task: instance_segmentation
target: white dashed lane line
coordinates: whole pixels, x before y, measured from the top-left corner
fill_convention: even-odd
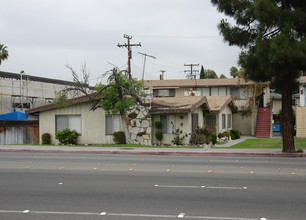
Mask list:
[[[147,214],[125,213],[109,213],[104,211],[95,213],[91,212],[67,212],[45,211],[23,210],[0,210],[0,215],[1,213],[10,214],[23,214],[50,215],[73,215],[94,216],[103,216],[107,217],[108,216],[128,217],[132,217],[153,218],[171,218],[175,219],[179,218],[188,219],[200,219],[221,220],[278,220],[276,219],[270,219],[262,217],[258,218],[251,217],[251,218],[228,217],[224,217],[204,216],[189,216],[184,213],[180,213],[176,215],[167,215]]]

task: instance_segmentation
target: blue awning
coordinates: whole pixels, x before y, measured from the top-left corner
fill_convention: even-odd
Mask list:
[[[0,115],[0,120],[28,120],[28,115],[23,112],[15,111],[17,112],[13,112]]]

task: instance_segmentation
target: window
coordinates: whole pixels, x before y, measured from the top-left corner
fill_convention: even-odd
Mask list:
[[[192,132],[196,132],[198,125],[198,114],[194,113],[193,115],[192,113]]]
[[[225,129],[226,127],[226,115],[224,114],[222,114],[222,129]]]
[[[231,96],[236,97],[240,99],[247,99],[248,97],[248,93],[246,88],[231,88],[230,90]]]
[[[211,89],[211,96],[218,96],[218,88],[214,87],[212,88]]]
[[[175,115],[161,115],[160,118],[160,120],[162,124],[162,132],[165,133],[171,134],[172,133],[175,131]]]
[[[77,132],[77,133],[81,134],[81,115],[56,115],[56,131],[61,131],[65,129],[76,130]]]
[[[157,90],[153,90],[153,96],[156,97],[174,97],[175,95],[175,90],[173,89],[161,89]]]
[[[210,88],[202,88],[202,96],[210,96]]]
[[[231,126],[232,122],[232,117],[231,116],[233,115],[229,114],[228,115],[228,119],[227,122],[228,120],[227,127],[227,128],[231,128],[232,124]]]
[[[207,115],[206,116],[206,124],[207,128],[209,128],[215,131],[216,131],[216,115],[213,115],[209,114]]]
[[[105,128],[106,134],[113,134],[115,132],[120,131],[120,116],[118,115],[106,115],[106,130]]]
[[[226,94],[226,87],[212,87],[211,90],[211,96],[226,96],[227,92]]]

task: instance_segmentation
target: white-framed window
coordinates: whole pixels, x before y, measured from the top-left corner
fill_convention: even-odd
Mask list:
[[[222,114],[222,129],[225,129],[226,127],[226,115],[224,114]]]
[[[76,132],[80,135],[82,130],[81,115],[56,115],[56,131],[61,131],[65,129],[76,130]]]
[[[110,134],[109,135],[114,133],[115,132],[120,131],[120,115],[106,115],[105,117],[106,119],[105,121],[106,125],[105,123],[106,130],[105,128],[106,134]]]
[[[166,133],[171,134],[174,132],[175,132],[175,115],[161,115],[160,118],[160,120],[162,124],[162,132],[168,134]]]
[[[227,128],[231,128],[232,124],[232,115],[230,114],[228,114],[228,118],[227,122],[228,120],[227,124]]]

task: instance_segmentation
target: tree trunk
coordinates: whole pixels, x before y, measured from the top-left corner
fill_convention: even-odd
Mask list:
[[[126,144],[130,144],[131,142],[130,133],[128,128],[127,119],[127,118],[124,112],[122,111],[120,111],[120,114],[123,127],[125,135],[126,140]]]
[[[295,151],[294,139],[293,134],[293,122],[292,101],[292,88],[291,79],[289,76],[288,79],[283,80],[282,84],[282,130],[283,150],[281,151],[288,153],[294,153]]]

